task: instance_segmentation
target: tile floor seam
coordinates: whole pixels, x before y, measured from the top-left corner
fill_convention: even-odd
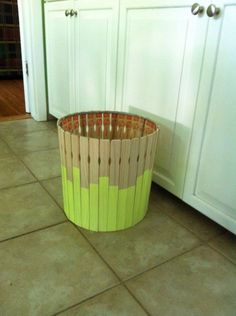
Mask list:
[[[38,182],[41,182],[49,180],[53,180],[61,177],[61,173],[60,175],[54,176],[47,178],[40,179],[40,180],[35,176]]]
[[[51,228],[52,227],[57,226],[61,224],[63,224],[70,221],[67,220],[66,218],[66,220],[46,226],[40,228],[24,233],[14,236],[1,240],[0,239],[0,244],[8,241],[23,237],[24,236],[31,235],[29,234],[35,233],[39,231],[40,231]]]
[[[110,287],[105,289],[100,292],[90,296],[89,297],[84,299],[79,302],[72,305],[66,308],[55,313],[50,315],[51,316],[55,316],[60,315],[60,314],[70,310],[92,299],[109,291],[119,286],[121,286],[121,283],[117,283],[119,284],[116,284]]]
[[[15,153],[12,149],[12,148],[8,146],[10,149],[10,150],[14,155],[25,167],[30,173],[33,177],[34,178],[38,181],[38,179],[33,173],[30,169],[25,163],[22,158]],[[6,141],[4,141],[6,145],[7,144],[8,145],[6,142]]]
[[[22,155],[27,155],[33,153],[42,152],[52,150],[58,149],[59,151],[59,146],[54,147],[54,146],[52,147],[46,148],[30,151],[23,151],[19,153],[17,153],[13,151],[16,156],[19,157],[24,156]]]
[[[137,277],[160,266],[171,261],[175,259],[204,245],[206,244],[201,240],[199,239],[200,244],[197,245],[192,248],[185,251],[180,254],[177,255],[162,262],[143,271],[136,275],[124,280],[122,280],[119,276],[105,259],[96,248],[89,240],[86,236],[80,229],[79,227],[72,223],[76,228],[82,235],[85,239],[91,246],[94,250],[99,256],[102,260],[109,268],[115,275],[119,280],[121,282],[120,284],[124,286],[129,292],[130,293],[132,293],[132,296],[135,300],[142,308],[147,314],[147,315],[151,315],[142,304],[135,296],[128,287],[127,288],[126,282],[136,278]]]
[[[16,154],[17,153],[14,153],[14,152],[10,147],[11,152],[12,151],[18,160],[22,161],[21,162],[30,173],[33,177],[34,178],[39,182],[40,181],[37,177],[31,170],[24,161],[22,157],[21,156]],[[45,150],[40,150],[36,152],[48,151],[47,149]],[[52,179],[50,178],[48,179],[40,179],[43,180],[47,180]]]
[[[222,231],[224,232],[220,232],[217,236],[213,236],[206,240],[205,242],[208,243],[221,236],[225,234],[227,231]]]
[[[0,138],[0,139],[8,148],[10,152],[9,151],[8,155],[12,155],[16,157],[17,159],[17,155],[8,144],[5,140]],[[6,155],[6,157],[2,157],[1,159],[5,159],[9,157]]]
[[[21,184],[16,186],[13,186],[5,187],[9,189],[11,188],[20,186],[26,184],[34,183],[38,182],[38,179],[32,172],[20,157],[14,152],[10,146],[8,146],[7,142],[4,140],[3,142],[9,147],[10,151],[14,156],[14,157],[20,161],[29,172],[31,175],[31,176],[36,180],[31,182]],[[6,188],[1,188],[0,190],[3,189],[4,189]]]
[[[123,284],[126,289],[128,289],[127,288],[124,282],[115,271],[105,259],[96,248],[89,240],[79,227],[77,225],[73,224],[76,228],[81,234],[83,237],[89,244],[95,252],[100,258],[108,268],[109,268],[119,281],[122,286]],[[141,303],[136,297],[133,297],[138,304],[147,315],[150,315]]]
[[[46,186],[45,188],[39,179],[38,182],[41,187],[50,197],[56,204],[60,209],[65,216],[67,220],[68,220],[65,214],[64,208],[62,207],[56,199],[46,188]]]
[[[195,237],[201,241],[201,242],[206,243],[213,238],[215,238],[221,235],[221,233],[220,233],[216,235],[215,235],[209,239],[205,240],[200,237],[193,231],[191,229],[185,225],[180,221],[173,216],[169,214],[157,207],[158,210],[170,218],[178,224],[182,226],[184,228],[189,232],[195,236]]]
[[[14,154],[17,156],[21,156],[28,155],[28,154],[40,152],[45,151],[53,150],[58,149],[59,151],[59,146],[55,146],[57,147],[52,147],[48,148],[38,149],[30,151],[22,151],[18,154]]]
[[[127,286],[123,281],[122,284],[126,289],[128,292],[139,305],[148,316],[152,316],[151,315],[148,311],[138,299],[134,294]]]
[[[0,140],[5,142],[8,146],[10,148],[11,148],[8,142],[7,138],[3,137],[0,137]],[[44,131],[48,131],[45,129],[43,130],[30,132],[28,133],[27,134],[35,133]],[[16,137],[18,136],[21,136],[22,137],[26,135],[26,134],[18,134],[15,136],[16,135],[12,135]],[[33,151],[29,151],[32,152],[36,152],[40,150],[35,150]],[[55,134],[55,131],[53,131],[50,129],[47,130],[54,132]],[[25,153],[23,150],[21,153]],[[26,151],[27,153],[29,152],[27,151]]]
[[[138,277],[147,272],[154,270],[154,269],[163,265],[170,262],[175,259],[184,255],[192,251],[205,245],[206,244],[202,243],[198,245],[197,245],[192,248],[187,250],[182,253],[168,259],[158,264],[147,269],[146,270],[139,273],[134,276],[131,276],[131,277],[124,280],[123,282],[125,283]]]
[[[53,180],[59,178],[61,178],[61,174],[58,176],[53,176],[49,178],[45,179],[41,179],[37,181],[42,182],[49,180]],[[62,183],[61,182],[61,184],[62,184]]]
[[[18,131],[17,136],[23,136],[28,134],[29,135],[33,133],[35,133],[45,131],[53,131],[54,133],[56,132],[57,134],[57,129],[55,132],[54,127],[50,127],[46,126],[43,128],[41,128],[37,130],[33,130],[33,129],[30,131],[23,132],[19,132]],[[0,135],[0,138],[3,139],[4,139],[4,136]],[[10,134],[10,136],[16,136],[11,134]],[[1,127],[1,123],[2,123],[0,120],[0,125]],[[49,121],[45,121],[43,122],[47,122]],[[10,121],[13,122],[15,121]]]
[[[222,252],[221,251],[210,244],[207,243],[208,248],[209,247],[220,255],[222,256],[235,266],[236,266],[236,264],[231,258],[227,256]]]
[[[10,189],[19,187],[28,185],[37,183],[40,182],[36,179],[33,181],[32,181],[21,184],[14,185],[0,188],[0,192],[5,190],[9,190]]]
[[[46,149],[37,150],[31,151],[27,151],[23,152],[25,151],[19,153],[15,152],[8,143],[6,139],[2,138],[0,134],[0,140],[2,140],[9,149],[13,155],[20,159],[22,162],[22,160],[21,156],[27,154],[38,152],[40,152],[56,149],[60,150],[59,149],[59,143],[58,146]],[[43,129],[45,130],[33,131],[33,133],[36,132],[44,131],[47,129]],[[22,134],[23,135],[27,134],[31,134],[31,132]],[[57,134],[57,131],[53,131],[53,132]],[[52,130],[51,129],[47,127],[48,130]],[[20,133],[19,135],[21,135]]]

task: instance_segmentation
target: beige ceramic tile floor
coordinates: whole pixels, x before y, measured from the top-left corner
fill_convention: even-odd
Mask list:
[[[236,316],[236,237],[156,185],[152,187],[148,213],[144,220],[133,228],[123,231],[111,233],[94,233],[76,227],[67,220],[63,212],[58,145],[55,123],[41,123],[29,119],[20,121],[0,123],[0,316],[69,315],[93,316],[132,315],[219,316]]]

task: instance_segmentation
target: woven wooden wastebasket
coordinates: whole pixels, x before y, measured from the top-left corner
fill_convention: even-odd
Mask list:
[[[143,219],[147,210],[152,177],[152,171],[155,155],[159,129],[154,122],[139,116],[125,113],[109,112],[89,112],[87,113],[78,113],[64,117],[58,120],[58,128],[61,162],[64,209],[65,213],[69,220],[81,227],[94,231],[114,231],[131,227]]]

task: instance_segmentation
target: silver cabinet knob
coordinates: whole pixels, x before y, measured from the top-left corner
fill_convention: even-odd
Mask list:
[[[69,10],[65,10],[65,15],[67,18],[70,14],[70,11]]]
[[[77,16],[77,11],[73,10],[72,8],[70,11],[70,16]]]
[[[215,17],[219,15],[220,13],[220,8],[217,7],[213,4],[211,4],[207,9],[207,13],[208,17]]]
[[[198,3],[194,3],[191,8],[191,11],[193,15],[195,15],[202,14],[204,11],[204,7],[199,5]]]

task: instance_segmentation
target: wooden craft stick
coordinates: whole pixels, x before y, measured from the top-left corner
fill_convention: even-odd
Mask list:
[[[130,141],[130,156],[129,173],[129,181],[128,186],[134,186],[136,182],[137,173],[138,163],[137,159],[139,154],[139,139],[137,138],[135,138]]]
[[[139,176],[143,175],[144,170],[145,160],[146,151],[147,141],[146,137],[141,137],[140,140],[139,150],[139,154],[138,169],[137,176]]]
[[[133,138],[132,133],[133,128],[132,123],[132,118],[133,116],[128,114],[126,117],[126,138]]]
[[[157,147],[158,138],[159,134],[159,130],[158,129],[155,133],[154,131],[154,135],[153,138],[154,136],[153,143],[151,153],[151,157],[150,162],[149,169],[152,169],[153,167],[156,155]]]
[[[99,170],[99,140],[94,138],[90,138],[89,141],[89,150],[90,164],[90,185],[91,183],[95,184],[98,184]]]
[[[79,168],[80,167],[79,154],[80,156],[79,145],[79,139],[78,135],[72,134],[74,135],[71,135],[72,146],[73,158],[73,167],[75,167]]]
[[[102,135],[101,133],[102,131],[102,114],[103,113],[99,112],[97,113],[96,114],[96,130],[95,137],[99,139],[101,139]]]
[[[72,162],[72,151],[71,140],[71,136],[70,132],[65,132],[65,140],[66,158],[66,164],[67,176],[68,180],[73,181],[73,177]]]
[[[65,167],[66,166],[65,159],[65,145],[64,136],[64,132],[60,126],[58,128],[59,145],[59,147],[61,160],[61,164]]]
[[[81,134],[83,136],[87,136],[86,129],[87,122],[86,113],[82,113],[80,114],[80,118]]]
[[[151,134],[152,135],[147,135],[147,145],[146,156],[144,170],[146,170],[150,168],[151,154],[153,142],[153,135]]]
[[[100,140],[100,170],[99,175],[102,177],[106,176],[107,178],[109,175],[109,168],[110,148],[110,141],[108,140]]]
[[[81,187],[88,188],[89,184],[89,166],[88,162],[89,150],[88,138],[86,137],[81,136],[80,139],[80,153],[81,159],[80,163],[81,169]]]
[[[109,139],[110,137],[110,113],[105,113],[107,112],[103,113],[103,123],[104,127],[103,136],[104,139]]]
[[[111,143],[111,155],[110,174],[110,185],[113,186],[118,186],[119,182],[119,168],[121,145],[121,141],[119,140],[112,140]]]
[[[96,121],[95,120],[95,114],[93,113],[88,113],[88,122],[87,120],[88,128],[88,136],[90,137],[94,137],[95,135],[94,126]]]
[[[119,188],[126,188],[128,187],[129,171],[129,167],[130,149],[130,140],[125,139],[121,141],[121,157],[119,179]]]
[[[111,121],[112,129],[112,134],[111,139],[117,139],[117,113],[112,113],[112,119],[111,117],[112,123]]]

